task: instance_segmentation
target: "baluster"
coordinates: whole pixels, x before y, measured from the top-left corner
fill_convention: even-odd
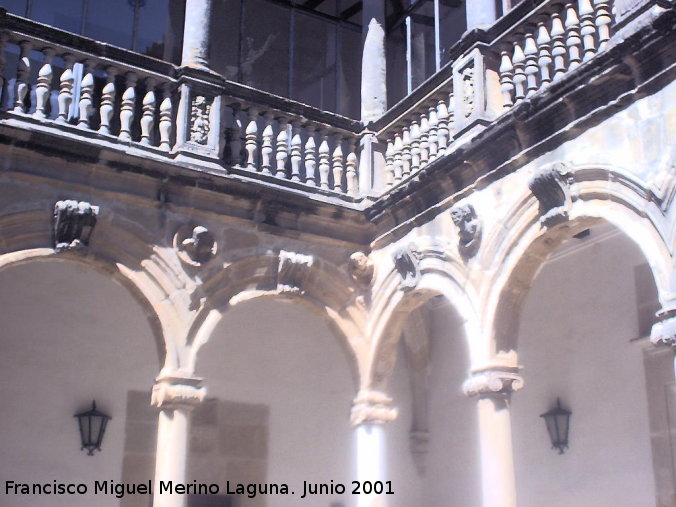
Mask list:
[[[346,182],[348,195],[355,196],[358,194],[358,174],[357,170],[358,160],[356,152],[356,140],[353,136],[347,139],[348,145],[348,154],[346,160]]]
[[[455,116],[454,97],[454,93],[452,89],[449,93],[448,112],[448,123],[449,137],[447,147],[451,145],[454,136],[456,132],[455,127]]]
[[[394,150],[394,182],[397,183],[402,180],[403,168],[403,141],[399,133],[395,133]]]
[[[394,158],[394,144],[392,140],[388,138],[387,145],[385,156],[386,166],[385,179],[385,183],[387,188],[391,187],[394,183],[395,179]]]
[[[429,162],[429,122],[426,114],[422,112],[421,116],[420,129],[420,167],[422,168],[426,166]]]
[[[13,112],[18,113],[25,113],[25,106],[24,102],[29,89],[28,81],[30,74],[30,55],[32,44],[30,41],[21,41],[19,44],[21,52],[17,67],[17,76],[15,86],[15,103]]]
[[[595,39],[596,27],[594,21],[594,11],[589,0],[578,0],[580,21],[580,35],[582,36],[584,52],[583,61],[587,60],[594,56],[595,52]]]
[[[172,84],[168,82],[162,86],[163,90],[163,98],[159,108],[159,124],[158,128],[160,137],[160,148],[165,151],[170,151],[171,147],[172,119],[172,114],[173,110],[171,98],[172,92]]]
[[[279,178],[286,178],[286,163],[288,155],[288,141],[287,120],[284,118],[278,118],[279,127],[279,131],[276,142],[276,169],[275,176]]]
[[[551,14],[551,24],[552,28],[551,30],[552,48],[551,53],[553,58],[554,68],[553,80],[556,81],[560,79],[565,73],[565,57],[566,53],[565,34],[565,30],[563,26],[563,22],[560,15],[556,12]]]
[[[514,103],[513,94],[515,89],[513,77],[514,75],[514,68],[508,51],[502,51],[501,56],[501,63],[499,68],[501,88],[502,92],[504,109],[509,109]]]
[[[142,106],[142,115],[140,123],[141,127],[141,143],[147,145],[152,145],[152,132],[154,124],[156,104],[155,86],[156,82],[154,78],[149,78],[145,79],[146,89],[146,93],[143,99]]]
[[[512,61],[514,68],[514,78],[513,78],[515,90],[515,102],[518,102],[524,98],[526,93],[525,57],[524,53],[520,45],[515,40],[514,45],[514,51]]]
[[[265,126],[262,135],[261,158],[261,172],[264,174],[271,175],[273,144],[274,133],[272,124],[273,118],[272,113],[268,112],[263,115],[265,122]]]
[[[290,152],[291,164],[291,181],[295,181],[297,182],[301,181],[300,174],[300,168],[302,160],[302,143],[300,126],[300,122],[296,120],[297,121],[292,122],[292,135]]]
[[[572,4],[566,4],[566,14],[565,27],[567,31],[567,35],[566,44],[568,48],[569,58],[569,70],[575,69],[581,63],[581,53],[580,53],[582,41],[580,37],[580,26],[578,17],[575,9]]]
[[[411,147],[410,151],[411,155],[411,172],[413,173],[417,172],[420,168],[420,128],[417,120],[414,119],[410,127],[410,133]],[[406,172],[404,170],[404,176],[407,176]]]
[[[538,52],[533,34],[529,33],[525,35],[524,55],[526,59],[525,65],[525,69],[527,89],[527,96],[532,95],[537,89],[537,75],[539,71],[537,58]]]
[[[68,121],[70,107],[73,101],[74,74],[72,68],[74,63],[74,59],[73,55],[67,54],[62,57],[65,64],[65,69],[60,78],[60,86],[57,100],[58,106],[58,115],[56,119],[57,122],[64,123]]]
[[[136,87],[138,76],[133,72],[128,72],[126,75],[125,90],[122,96],[120,112],[120,132],[118,138],[123,141],[132,141],[131,131],[136,99]]]
[[[538,63],[540,70],[541,84],[544,86],[551,82],[550,66],[552,62],[551,51],[550,53],[551,45],[551,38],[544,22],[540,22],[538,25],[537,45],[539,49],[539,54]]]
[[[337,134],[335,137],[335,148],[333,152],[333,159],[332,157],[333,165],[332,171],[333,173],[333,190],[338,192],[342,191],[343,162],[342,139]]]
[[[404,178],[411,174],[411,165],[412,161],[411,144],[410,126],[405,125],[403,128],[402,145],[402,177]]]
[[[610,38],[610,25],[612,22],[612,14],[609,0],[594,0],[594,4],[596,8],[596,16],[595,21],[599,39],[599,44],[598,49],[600,50],[606,47]]]
[[[248,169],[252,171],[256,171],[258,129],[257,116],[258,111],[254,108],[249,108],[248,113],[249,117],[249,121],[245,131],[245,147],[247,154],[247,160],[246,164]]]
[[[316,143],[314,137],[314,130],[309,126],[307,130],[308,134],[308,138],[305,145],[305,181],[308,186],[316,186],[316,178],[315,174],[316,168]]]
[[[229,157],[228,164],[234,166],[240,166],[245,155],[243,156],[241,139],[242,127],[242,123],[239,115],[241,106],[239,103],[234,103],[230,105],[232,112],[232,125],[230,129]]]
[[[324,189],[329,189],[328,179],[330,168],[329,160],[330,156],[330,151],[327,137],[325,130],[320,133],[322,141],[319,147],[319,167],[320,187]]]
[[[83,75],[80,88],[80,100],[78,106],[79,114],[77,127],[87,129],[90,127],[90,119],[93,109],[93,101],[94,81],[93,68],[96,63],[90,60],[85,60],[83,63]]]
[[[36,108],[33,116],[39,119],[43,119],[47,117],[46,108],[50,93],[53,75],[52,61],[56,51],[52,48],[44,48],[42,52],[44,56],[44,62],[39,71],[37,81],[35,95],[36,93]]]
[[[438,128],[437,134],[438,136],[438,156],[444,156],[448,142],[449,131],[448,128],[448,109],[444,100],[439,100],[437,106]]]
[[[429,108],[429,158],[430,162],[436,159],[438,155],[438,121],[436,109],[433,104]]]
[[[107,81],[103,88],[102,93],[100,112],[100,125],[99,132],[105,134],[111,134],[110,128],[111,122],[113,116],[116,91],[115,86],[115,78],[117,73],[117,69],[113,67],[109,67],[106,69],[107,75]]]

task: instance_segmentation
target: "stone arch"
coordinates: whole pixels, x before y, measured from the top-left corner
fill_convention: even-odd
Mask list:
[[[361,390],[384,391],[394,368],[398,344],[408,315],[422,307],[435,297],[442,297],[448,301],[463,323],[463,329],[469,353],[467,360],[468,369],[474,361],[474,357],[481,355],[481,351],[476,347],[481,345],[480,341],[471,339],[478,332],[478,322],[474,304],[473,291],[466,282],[467,274],[460,262],[451,262],[436,255],[427,255],[423,250],[420,262],[420,280],[414,289],[407,291],[401,290],[399,273],[393,269],[386,276],[374,300],[372,312],[373,318],[370,323],[369,329],[372,340],[369,367],[366,375],[362,379]]]
[[[159,372],[163,369],[171,371],[179,366],[178,344],[172,337],[180,321],[179,314],[170,298],[177,285],[167,273],[167,268],[154,253],[153,245],[145,242],[121,228],[114,227],[108,222],[99,224],[89,247],[84,250],[58,252],[53,248],[43,246],[51,244],[50,223],[43,211],[32,211],[0,217],[0,229],[3,233],[0,242],[3,251],[0,255],[0,271],[15,266],[32,262],[43,262],[50,261],[79,263],[109,277],[124,287],[141,307],[153,334],[158,356]]]
[[[485,358],[486,367],[495,361],[517,367],[516,344],[521,306],[537,273],[550,254],[561,244],[572,236],[593,225],[602,222],[610,223],[634,242],[642,252],[652,271],[660,302],[664,305],[674,297],[674,223],[669,223],[665,201],[647,184],[627,171],[609,168],[589,167],[576,167],[571,171],[572,177],[569,181],[571,198],[567,220],[549,227],[542,226],[538,220],[540,213],[537,200],[527,187],[517,200],[502,231],[491,238],[482,254],[482,260],[494,274],[488,283],[483,305],[482,333],[490,342],[486,348],[490,355]],[[666,185],[662,190],[665,196],[670,192]]]
[[[344,350],[355,382],[359,378],[366,350],[364,334],[365,310],[359,302],[358,293],[346,274],[328,262],[315,257],[310,261],[308,256],[283,251],[276,253],[267,251],[257,255],[236,259],[216,276],[206,281],[201,288],[206,302],[194,321],[189,336],[189,353],[182,369],[192,375],[196,368],[198,354],[202,346],[210,340],[213,331],[227,310],[243,302],[263,298],[285,299],[301,305],[324,320]],[[296,271],[284,272],[286,262],[305,264]]]

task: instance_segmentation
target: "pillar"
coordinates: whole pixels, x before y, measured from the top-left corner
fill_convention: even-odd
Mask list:
[[[465,2],[466,8],[467,32],[474,29],[485,29],[491,26],[498,18],[498,10],[496,0],[474,0]]]
[[[382,393],[374,391],[360,391],[353,403],[351,414],[351,421],[355,431],[355,448],[357,479],[363,486],[365,480],[374,483],[379,481],[384,485],[388,482],[386,465],[385,424],[397,418],[397,409],[393,407],[391,398]],[[388,497],[385,493],[381,494],[372,493],[367,495],[363,493],[357,496],[358,507],[386,507]]]
[[[195,67],[205,69],[209,67],[208,55],[210,36],[210,23],[212,8],[212,0],[186,0],[183,45],[181,66]]]
[[[152,404],[160,409],[158,428],[155,474],[153,484],[154,494],[153,507],[185,507],[187,502],[187,496],[182,494],[160,494],[160,482],[187,483],[186,474],[191,410],[202,402],[206,394],[206,389],[199,386],[201,379],[176,377],[162,377],[157,380],[152,392]]]
[[[664,306],[656,315],[657,321],[652,327],[650,339],[653,344],[666,344],[671,346],[674,351],[676,351],[676,301],[673,301],[669,304]],[[674,374],[676,377],[676,356],[675,354]]]
[[[464,392],[469,396],[477,396],[481,465],[481,478],[483,502],[483,507],[516,507],[517,503],[511,430],[511,421],[509,409],[511,393],[523,386],[523,381],[514,368],[505,368],[501,369],[487,369],[475,372],[463,385]]]
[[[387,109],[386,70],[385,35],[384,27],[385,23],[385,12],[383,0],[365,0],[363,4],[362,21],[364,29],[362,67],[361,100],[361,121],[366,123],[376,120],[384,114]]]

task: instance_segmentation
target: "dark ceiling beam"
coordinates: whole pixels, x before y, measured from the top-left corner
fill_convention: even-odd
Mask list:
[[[324,2],[324,0],[306,0],[302,5],[303,7],[311,9],[314,9]]]
[[[342,20],[346,20],[350,18],[362,10],[363,6],[363,1],[358,1],[346,9],[341,12],[339,16]]]

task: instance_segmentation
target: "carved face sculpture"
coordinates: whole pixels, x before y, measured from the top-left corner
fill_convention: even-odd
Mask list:
[[[369,284],[373,275],[373,266],[368,257],[365,253],[359,251],[352,254],[349,261],[349,269],[350,273],[355,280],[365,285]]]
[[[462,244],[467,244],[475,239],[479,225],[472,207],[468,206],[460,206],[453,209],[451,213],[452,219],[458,230],[459,237]]]

